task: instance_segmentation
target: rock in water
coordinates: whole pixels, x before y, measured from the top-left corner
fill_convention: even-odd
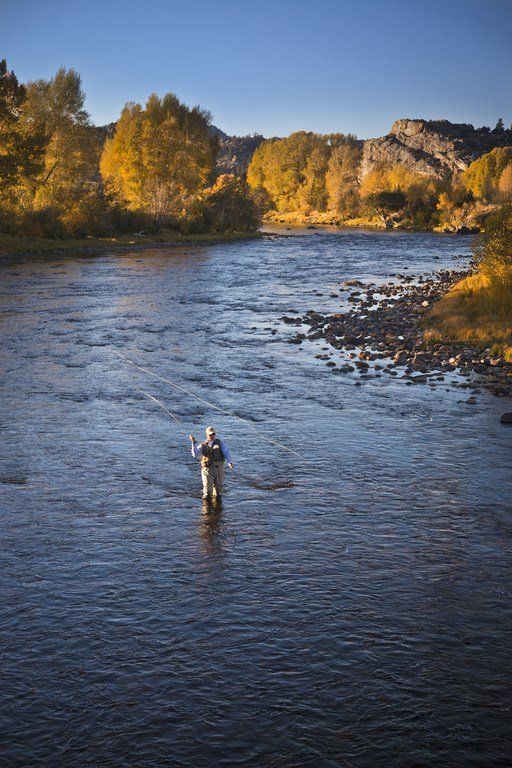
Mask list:
[[[512,424],[512,412],[503,413],[500,419],[500,423],[505,424]]]

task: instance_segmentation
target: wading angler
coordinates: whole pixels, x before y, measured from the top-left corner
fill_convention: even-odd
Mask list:
[[[217,437],[214,428],[210,426],[206,428],[206,440],[199,444],[193,435],[189,435],[192,445],[191,450],[193,457],[201,460],[201,474],[203,487],[202,500],[208,500],[214,497],[218,500],[222,497],[225,472],[225,462],[227,461],[230,469],[234,469],[229,449],[225,442]]]

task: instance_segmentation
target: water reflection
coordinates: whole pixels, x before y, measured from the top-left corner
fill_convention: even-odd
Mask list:
[[[222,524],[222,501],[216,499],[212,500],[202,500],[202,509],[200,521],[200,526],[203,551],[208,554],[220,554],[222,551],[221,528]]]

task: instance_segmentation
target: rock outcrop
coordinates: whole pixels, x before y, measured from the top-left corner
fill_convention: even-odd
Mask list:
[[[496,147],[512,146],[512,131],[503,129],[491,131],[487,128],[476,129],[470,124],[455,124],[446,120],[430,121],[419,119],[400,119],[394,123],[389,134],[381,138],[369,139],[364,142],[361,169],[361,178],[377,167],[383,165],[401,165],[419,174],[440,179],[449,178],[465,170],[473,160]]]
[[[219,151],[217,159],[216,169],[219,174],[230,173],[238,175],[242,175],[246,173],[253,155],[258,146],[265,140],[263,136],[259,134],[255,134],[246,136],[229,136],[213,125],[210,130],[213,135],[217,137],[219,145]]]

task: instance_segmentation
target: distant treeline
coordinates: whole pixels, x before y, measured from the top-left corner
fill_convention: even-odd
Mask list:
[[[326,214],[324,221],[330,216],[336,221],[379,220],[389,226],[396,224],[418,228],[454,229],[470,221],[477,227],[494,206],[512,198],[512,147],[498,147],[476,160],[463,173],[449,179],[441,180],[416,173],[402,165],[380,165],[361,177],[362,143],[351,135],[322,135],[297,131],[286,138],[266,140],[255,151],[247,173],[248,182],[262,207],[269,213]]]
[[[129,102],[124,108],[112,137],[106,139],[91,123],[84,106],[85,99],[79,74],[74,70],[60,69],[53,78],[20,84],[3,59],[0,63],[0,233],[33,237],[103,236],[120,232],[142,230],[150,232],[169,227],[182,233],[248,231],[256,229],[260,222],[260,211],[244,179],[229,174],[215,175],[218,141],[210,129],[211,115],[200,107],[188,108],[173,95],[150,96],[145,106]]]
[[[84,107],[85,99],[78,72],[61,68],[53,78],[20,84],[3,59],[0,63],[0,234],[52,237],[101,236],[125,232],[171,229],[183,233],[250,231],[258,228],[262,215],[318,216],[321,221],[352,224],[363,223],[420,228],[456,229],[469,224],[477,227],[500,204],[512,199],[512,147],[497,147],[473,162],[464,172],[442,180],[413,172],[404,165],[380,165],[361,175],[363,143],[353,135],[299,132],[280,139],[245,138],[247,152],[256,147],[245,178],[234,155],[229,161],[236,173],[218,174],[219,131],[211,126],[211,115],[199,107],[187,108],[174,94],[151,95],[145,105],[127,103],[117,123],[105,130],[94,128]],[[505,132],[501,120],[493,131]]]

